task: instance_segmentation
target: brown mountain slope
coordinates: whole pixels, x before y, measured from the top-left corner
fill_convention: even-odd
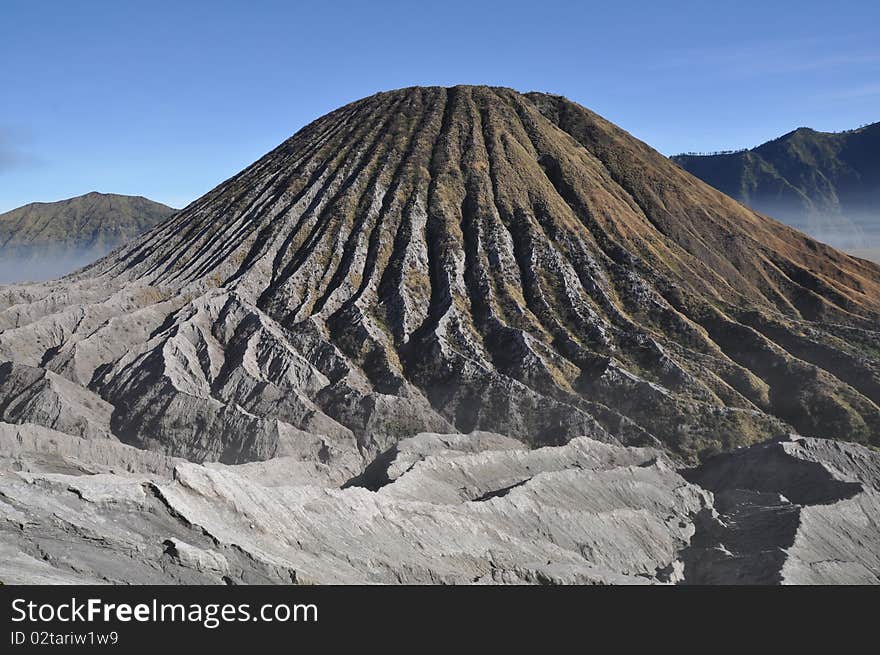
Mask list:
[[[247,461],[293,451],[330,461],[349,451],[368,456],[414,431],[491,430],[523,438],[534,444],[560,443],[582,433],[610,442],[662,444],[681,456],[748,443],[791,431],[880,444],[880,267],[846,255],[732,201],[615,126],[564,98],[488,87],[409,88],[373,96],[329,113],[138,241],[64,284],[6,290],[0,309],[0,358],[49,369],[88,388],[114,407],[109,428],[125,442],[199,460]]]

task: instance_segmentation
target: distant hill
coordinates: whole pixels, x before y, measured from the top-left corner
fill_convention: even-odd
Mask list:
[[[806,128],[799,128],[781,137],[750,150],[707,155],[685,154],[671,157],[684,169],[754,209],[779,219],[827,243],[866,255],[880,253],[880,122],[857,129],[838,133],[825,133]]]
[[[92,192],[75,198],[49,203],[32,203],[0,215],[0,283],[42,280],[64,275],[101,257],[172,215],[177,210],[143,197]]]

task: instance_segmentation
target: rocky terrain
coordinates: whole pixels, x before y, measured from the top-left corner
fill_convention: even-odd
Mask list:
[[[319,118],[269,154],[126,247],[60,282],[0,287],[0,511],[4,512],[0,581],[218,582],[877,582],[877,448],[880,444],[880,266],[852,257],[741,206],[597,115],[561,97],[485,87],[431,87],[380,93]]]
[[[0,579],[5,583],[275,583],[324,584],[335,583],[740,584],[874,584],[880,582],[880,455],[856,444],[802,438],[762,444],[712,458],[698,468],[677,472],[667,456],[655,449],[614,446],[579,436],[567,444],[531,450],[511,438],[485,433],[458,435],[424,433],[401,441],[369,468],[369,474],[340,487],[331,470],[318,461],[307,465],[284,458],[244,465],[192,464],[113,443],[97,449],[95,442],[30,425],[0,427],[4,472],[0,477]]]
[[[880,122],[839,133],[821,132],[807,128],[800,128],[750,150],[704,155],[677,155],[673,160],[706,182],[758,211],[771,215],[814,237],[863,257],[880,261],[880,148]]]
[[[128,196],[93,192],[81,196],[51,203],[37,202],[0,214],[0,284],[6,283],[49,279],[62,276],[96,260],[171,216],[176,210],[143,197]]]

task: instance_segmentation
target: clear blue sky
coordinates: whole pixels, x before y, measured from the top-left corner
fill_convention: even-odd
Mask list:
[[[665,153],[753,146],[802,125],[832,132],[880,120],[880,3],[875,1],[645,2],[466,1],[274,2],[265,0],[193,2],[0,0],[0,212],[34,200],[56,200],[93,190],[146,196],[181,207],[265,153],[311,120],[344,103],[383,90],[419,84],[483,83],[564,94],[602,114]]]

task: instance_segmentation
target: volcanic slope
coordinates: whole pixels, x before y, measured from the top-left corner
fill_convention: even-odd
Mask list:
[[[654,150],[585,108],[558,96],[484,87],[399,89],[360,100],[326,115],[135,242],[64,282],[0,288],[0,359],[15,363],[0,370],[0,405],[8,422],[68,425],[189,460],[237,463],[293,455],[355,475],[378,453],[417,432],[496,431],[535,445],[560,445],[579,435],[613,444],[658,446],[683,459],[795,432],[880,445],[880,266],[851,257],[750,210],[693,177]]]

